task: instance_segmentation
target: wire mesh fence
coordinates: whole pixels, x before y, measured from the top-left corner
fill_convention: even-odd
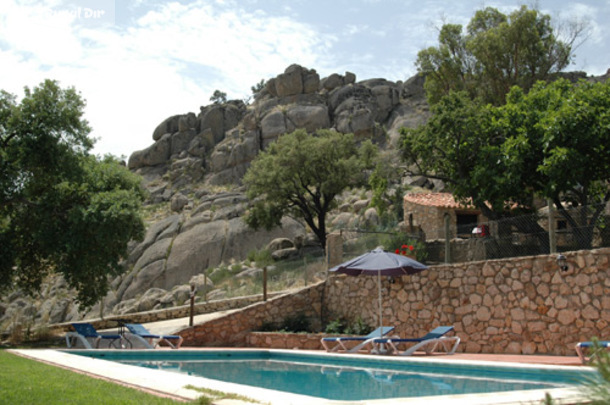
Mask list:
[[[442,263],[451,263],[546,254],[558,252],[605,247],[610,247],[610,210],[606,204],[575,207],[563,207],[559,210],[544,208],[532,214],[510,217],[499,220],[465,224],[455,224],[449,227],[428,228],[430,234],[441,237],[429,239],[421,233],[390,232],[352,229],[342,229],[344,257],[352,257],[379,246],[391,251],[398,250],[404,254],[406,245],[409,255],[429,264]]]
[[[214,294],[206,295],[205,299],[230,298],[262,294],[271,294],[311,285],[325,278],[327,265],[325,255],[307,255],[299,257],[281,260],[269,264],[245,268],[239,265],[221,267],[209,275],[216,289],[223,291],[218,298]]]
[[[389,251],[408,255],[423,263],[429,264],[452,263],[535,255],[603,247],[610,247],[610,213],[606,206],[587,206],[576,208],[567,208],[563,211],[542,209],[535,213],[498,220],[467,224],[461,223],[449,228],[432,229],[430,234],[445,237],[430,239],[421,232],[398,231],[400,225],[386,226],[383,230],[367,229],[341,229],[342,262],[379,247]],[[327,278],[328,258],[321,253],[276,261],[266,266],[265,271],[244,272],[241,268],[226,270],[234,274],[223,284],[227,297],[279,292],[310,285]]]

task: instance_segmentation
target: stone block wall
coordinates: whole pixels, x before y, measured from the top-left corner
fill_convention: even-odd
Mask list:
[[[477,210],[461,209],[457,209],[453,207],[443,207],[422,205],[413,203],[405,200],[403,204],[404,208],[404,212],[405,222],[421,228],[425,234],[426,240],[435,239],[445,239],[445,216],[447,213],[450,217],[450,238],[455,238],[457,233],[457,214],[464,214],[477,215],[477,219],[478,223],[485,222],[488,220]]]
[[[258,330],[265,324],[281,323],[287,317],[301,313],[317,328],[321,327],[322,309],[325,282],[321,282],[289,294],[282,295],[264,302],[260,302],[249,306],[240,311],[225,316],[184,330],[179,333],[184,339],[183,346],[234,347],[246,347],[250,332]]]
[[[556,264],[556,255],[524,257],[434,266],[419,274],[397,278],[392,285],[387,277],[382,277],[382,292],[383,324],[395,326],[398,334],[404,337],[419,337],[438,325],[453,325],[457,334],[462,340],[459,350],[472,353],[496,353],[573,355],[576,342],[597,337],[610,338],[610,248],[589,251],[580,251],[565,253],[570,265],[568,271],[562,272]],[[371,325],[377,325],[378,306],[376,277],[333,276],[326,282],[325,305],[327,319],[346,318],[353,321],[359,317]]]
[[[453,325],[462,342],[458,350],[471,353],[499,353],[573,355],[575,343],[595,337],[607,339],[610,335],[610,248],[588,251],[566,252],[569,268],[564,272],[558,268],[555,255],[534,256],[434,266],[419,274],[394,278],[394,283],[382,276],[382,298],[383,324],[395,326],[397,334],[404,337],[420,337],[438,325]],[[264,323],[280,324],[288,317],[301,313],[319,330],[330,321],[342,317],[352,322],[360,318],[371,326],[378,325],[378,300],[377,277],[332,275],[329,279],[289,294],[280,295],[265,302],[251,303],[242,310],[181,331],[185,346],[230,347],[254,347],[319,349],[319,334],[256,334]],[[137,315],[133,322],[150,322],[170,314],[148,313]],[[97,328],[114,327],[108,319],[95,324]],[[186,309],[181,307],[174,310],[173,315],[179,315],[176,311]]]
[[[88,319],[82,321],[93,324],[96,329],[104,329],[115,328],[117,325],[117,320],[127,320],[132,323],[148,323],[186,317],[190,317],[190,304],[181,306],[156,310],[151,311],[109,316],[102,319]],[[194,315],[197,315],[235,309],[248,306],[263,300],[262,294],[242,297],[195,303],[194,310]],[[51,325],[48,327],[52,333],[61,333],[72,330],[71,322]],[[270,297],[276,296],[278,293],[271,293]]]
[[[327,335],[312,333],[283,333],[261,332],[253,332],[248,334],[246,344],[248,347],[281,349],[294,349],[317,350],[323,350],[323,347],[320,340]]]

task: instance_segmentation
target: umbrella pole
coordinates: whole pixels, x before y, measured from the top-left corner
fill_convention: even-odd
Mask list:
[[[380,339],[381,338],[383,337],[383,330],[380,328],[383,328],[382,315],[382,305],[381,284],[381,271],[378,271],[378,278],[377,282],[378,286],[378,295],[379,315]]]
[[[381,271],[378,271],[378,276],[377,280],[378,288],[378,294],[379,316],[380,338],[383,338],[383,332],[382,309],[382,305],[381,282]],[[386,351],[385,346],[382,342],[378,348],[374,349],[374,353],[375,352],[379,354],[384,354]]]

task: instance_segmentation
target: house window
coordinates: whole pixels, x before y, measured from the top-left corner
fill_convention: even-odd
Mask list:
[[[457,232],[458,236],[469,238],[471,235],[472,229],[477,226],[478,219],[478,215],[474,214],[460,214],[456,214],[457,228]]]

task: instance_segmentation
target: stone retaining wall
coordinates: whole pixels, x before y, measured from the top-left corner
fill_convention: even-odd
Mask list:
[[[324,334],[308,333],[283,333],[261,332],[252,332],[247,335],[246,342],[246,347],[282,349],[294,349],[317,350],[323,350],[323,347],[320,341],[323,336],[328,336]]]
[[[472,353],[507,353],[573,355],[575,343],[595,337],[610,338],[610,289],[609,248],[565,253],[569,263],[569,271],[563,272],[558,268],[555,255],[525,257],[434,266],[419,274],[397,278],[393,285],[386,276],[382,278],[383,320],[384,325],[394,325],[398,334],[404,337],[420,337],[434,327],[440,325],[453,325],[457,334],[462,340],[459,350]],[[378,309],[377,277],[332,276],[327,282],[325,305],[328,319],[345,318],[353,320],[360,316],[368,324],[376,326]]]
[[[133,323],[146,323],[186,317],[190,317],[190,304],[181,306],[151,311],[109,316],[102,319],[93,319],[83,320],[86,322],[92,323],[96,329],[105,329],[117,327],[117,319],[126,319]],[[211,301],[200,303],[195,303],[194,308],[194,315],[197,315],[235,309],[245,307],[261,301],[263,299],[262,295],[247,296],[229,299]],[[48,326],[52,332],[59,333],[71,330],[71,322]],[[276,293],[267,295],[273,297],[279,294]]]
[[[291,294],[282,295],[264,302],[260,302],[249,306],[242,310],[181,331],[180,335],[184,338],[183,346],[236,347],[246,347],[248,343],[248,337],[251,331],[259,330],[265,324],[281,324],[286,317],[302,314],[308,319],[314,328],[321,328],[322,304],[325,287],[325,282],[321,282],[305,288]]]
[[[386,277],[382,278],[383,324],[396,326],[396,334],[405,337],[422,336],[434,327],[441,325],[453,325],[462,342],[458,350],[473,353],[507,353],[573,355],[575,343],[595,337],[610,338],[610,247],[591,251],[568,252],[569,270],[564,272],[558,268],[555,255],[525,257],[433,266],[419,274],[396,278],[394,284]],[[185,339],[184,346],[304,348],[319,349],[319,334],[253,334],[265,324],[281,324],[285,318],[303,313],[319,331],[328,322],[341,317],[353,322],[360,317],[371,326],[377,325],[378,301],[377,277],[364,276],[354,277],[334,275],[327,280],[295,292],[252,304],[239,311],[179,332]],[[144,314],[130,314],[129,319],[135,322],[149,322],[166,319],[160,310]],[[236,302],[205,303],[206,311],[227,309]],[[171,317],[176,317],[176,311],[187,311],[181,316],[188,316],[188,306],[175,309]],[[246,299],[260,300],[260,295]],[[101,322],[95,326],[99,328],[104,326]]]

